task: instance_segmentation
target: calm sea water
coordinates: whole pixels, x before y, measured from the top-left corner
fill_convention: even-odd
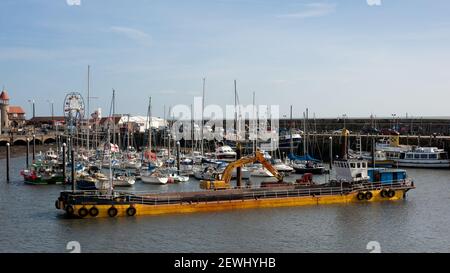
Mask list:
[[[364,252],[369,252],[366,248],[369,241],[379,241],[382,252],[450,252],[450,170],[423,170],[409,169],[407,174],[414,179],[417,189],[410,191],[405,201],[363,204],[318,206],[245,210],[159,216],[145,216],[136,218],[76,219],[65,219],[63,212],[55,209],[54,202],[65,186],[35,186],[25,185],[18,173],[24,166],[25,160],[23,156],[12,158],[11,181],[8,185],[5,181],[5,159],[0,160],[0,252],[69,252],[66,248],[67,242],[76,241],[80,242],[82,252]],[[132,190],[143,191],[169,191],[198,189],[198,181],[193,180],[183,184],[167,185],[145,185],[138,181]]]

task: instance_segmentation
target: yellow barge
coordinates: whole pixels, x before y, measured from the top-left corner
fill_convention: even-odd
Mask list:
[[[369,183],[346,187],[308,187],[297,185],[262,188],[250,188],[221,190],[217,191],[212,190],[208,191],[149,194],[135,194],[116,192],[109,194],[96,191],[80,191],[76,192],[66,191],[61,192],[60,196],[55,203],[57,209],[65,210],[68,215],[80,218],[89,217],[105,217],[155,215],[183,213],[206,212],[239,209],[285,207],[354,203],[392,201],[404,199],[409,190],[415,188],[413,184],[405,182],[386,184]]]

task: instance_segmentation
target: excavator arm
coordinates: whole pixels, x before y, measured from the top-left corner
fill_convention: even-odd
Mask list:
[[[283,180],[283,176],[274,168],[270,162],[266,160],[262,152],[257,151],[255,156],[260,163],[279,181],[277,182],[282,182]]]
[[[257,150],[254,156],[242,158],[227,165],[225,169],[219,179],[212,181],[202,180],[199,186],[203,189],[228,189],[229,187],[232,176],[232,173],[235,168],[241,167],[245,165],[250,163],[259,162],[272,174],[276,177],[279,182],[283,181],[283,176],[264,158],[264,154],[258,150]]]

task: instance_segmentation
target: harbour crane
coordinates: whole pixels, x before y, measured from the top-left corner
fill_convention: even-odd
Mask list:
[[[261,163],[279,182],[283,182],[283,177],[270,163],[270,162],[265,159],[264,155],[261,151],[257,150],[253,156],[249,156],[241,158],[227,165],[222,174],[217,174],[215,180],[202,180],[200,183],[200,189],[208,189],[221,190],[230,188],[230,181],[232,177],[232,173],[235,168],[241,167],[246,164],[249,164],[257,162]]]

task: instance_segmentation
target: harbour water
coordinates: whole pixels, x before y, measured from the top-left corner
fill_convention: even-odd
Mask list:
[[[244,252],[370,252],[365,248],[370,241],[378,241],[382,252],[450,252],[450,216],[448,205],[450,198],[450,170],[438,170],[408,169],[408,173],[415,181],[416,189],[408,193],[407,199],[403,201],[359,204],[260,209],[157,216],[127,217],[96,219],[68,219],[60,211],[55,209],[54,202],[61,191],[69,186],[35,186],[25,185],[18,172],[24,167],[25,159],[22,155],[11,159],[11,181],[8,185],[5,180],[5,159],[0,159],[0,252],[70,252],[66,248],[68,242],[75,241],[79,242],[83,252]],[[192,178],[189,182],[169,185],[145,185],[138,181],[133,188],[126,190],[141,191],[183,191],[199,189],[199,182]]]

